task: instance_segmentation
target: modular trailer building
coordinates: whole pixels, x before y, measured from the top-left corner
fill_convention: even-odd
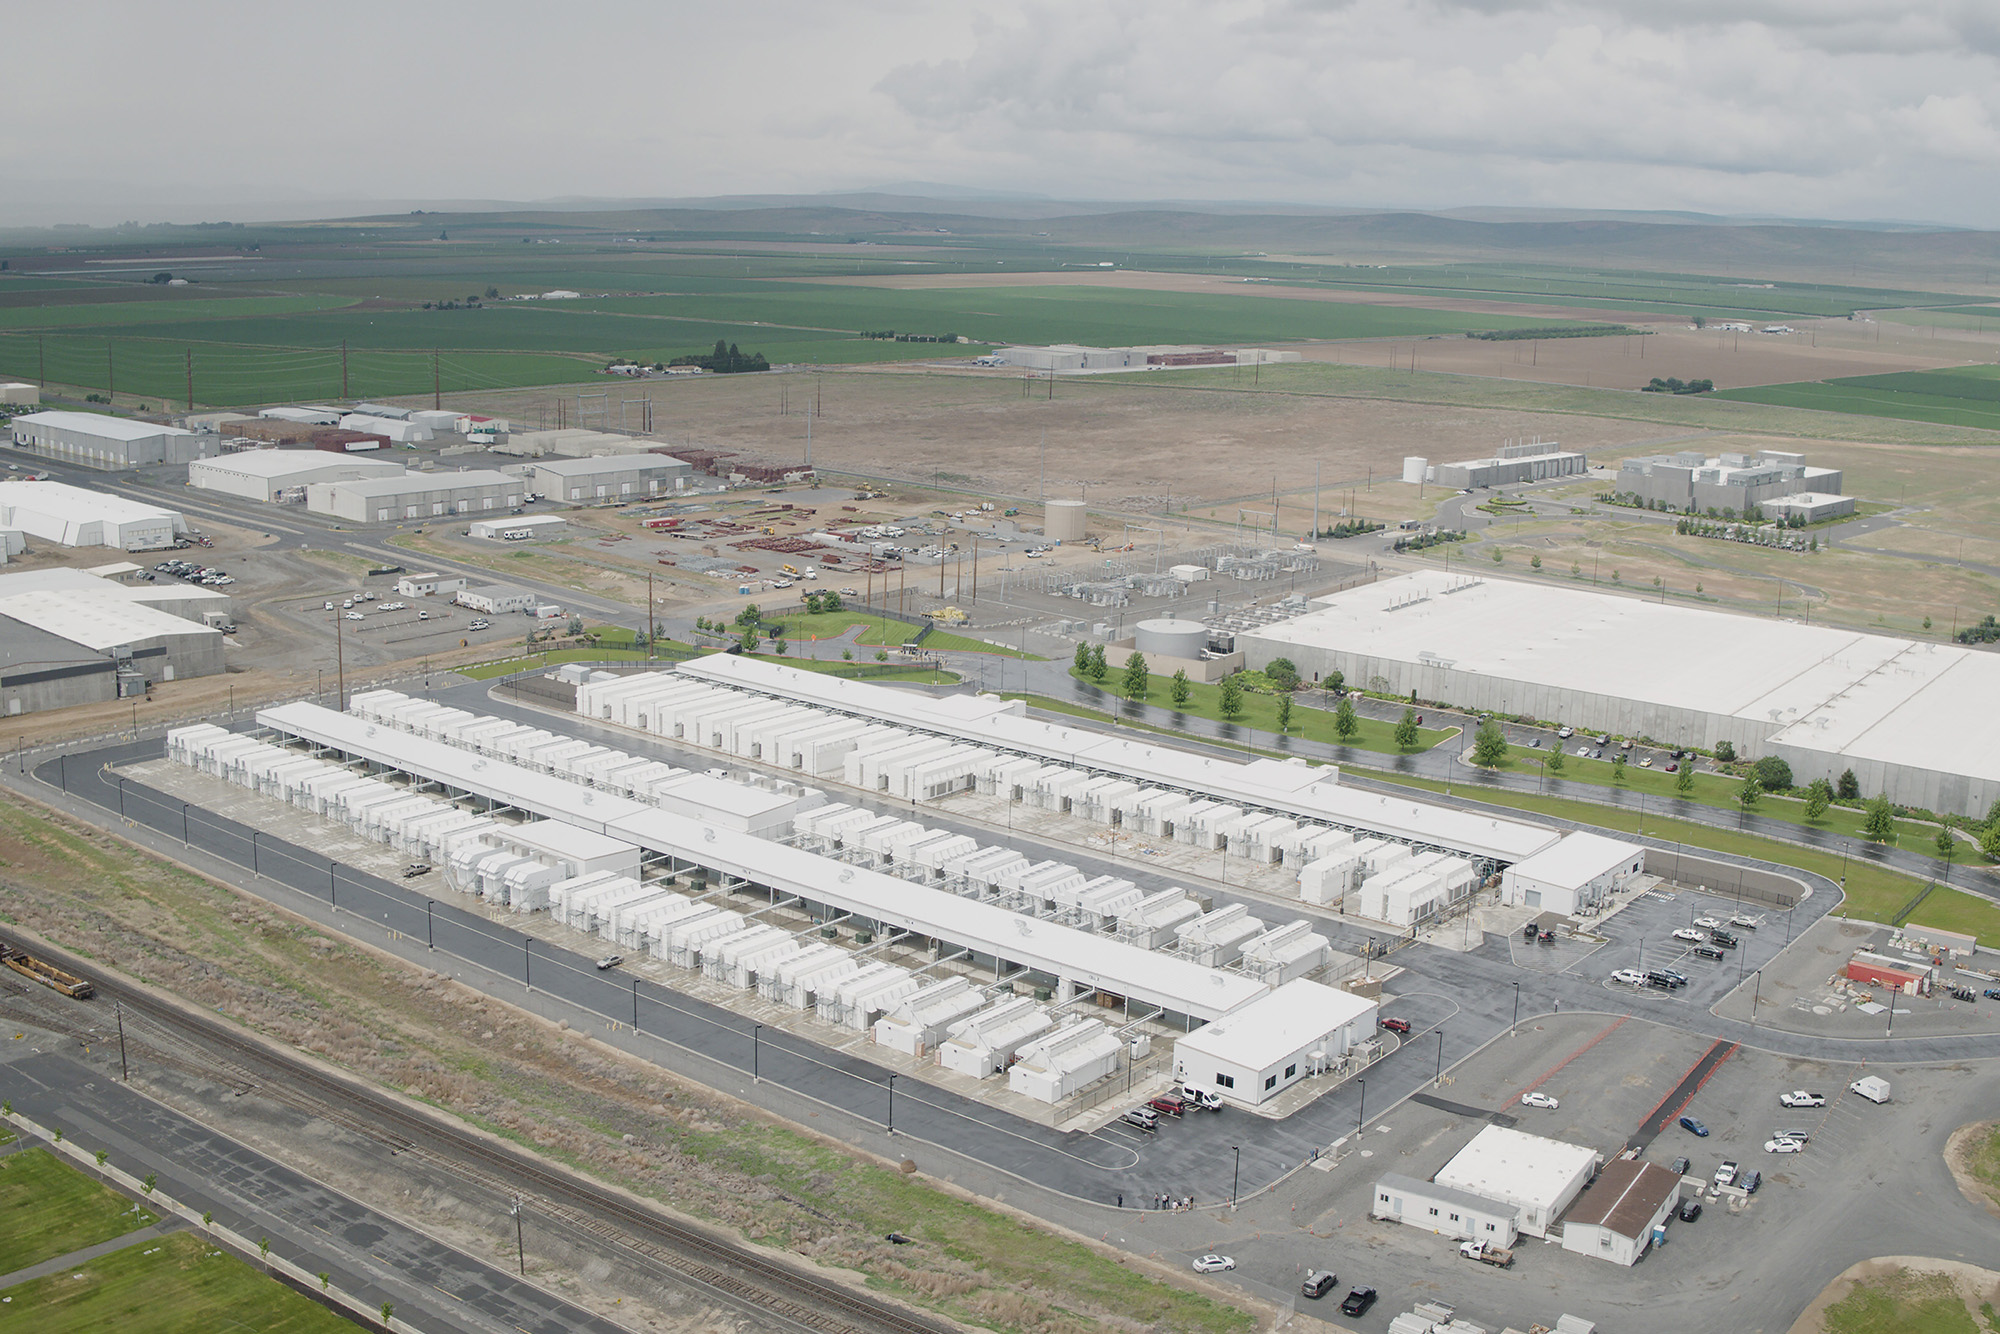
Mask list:
[[[1863,792],[1913,807],[1982,818],[2000,795],[2000,712],[1967,704],[2000,697],[2000,655],[1971,648],[1681,606],[1572,587],[1424,571],[1333,594],[1301,616],[1238,634],[1237,645],[1253,668],[1287,656],[1309,680],[1339,669],[1355,685],[1473,710],[1543,719],[1575,727],[1712,751],[1725,740],[1742,756],[1784,758],[1800,785],[1853,768]]]

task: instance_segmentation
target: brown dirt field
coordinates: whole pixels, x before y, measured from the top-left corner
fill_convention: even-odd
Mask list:
[[[1489,341],[1455,338],[1356,341],[1297,345],[1305,359],[1353,365],[1409,368],[1414,354],[1416,370],[1606,388],[1640,388],[1652,378],[1711,379],[1722,389],[1974,364],[1992,359],[1964,340],[1915,337],[1886,328],[1879,342],[1844,321],[1819,323],[1816,347],[1811,324],[1799,324],[1799,335],[1766,335],[1697,331],[1677,322],[1642,338],[1636,336],[1515,341]],[[1604,311],[1567,313],[1609,319]]]
[[[1399,474],[1405,453],[1445,459],[1483,456],[1504,440],[1538,434],[1586,449],[1629,448],[1646,441],[1689,438],[1687,430],[1650,423],[1477,407],[1271,393],[1257,395],[1156,389],[1117,376],[1058,382],[1053,400],[1025,396],[1019,378],[843,371],[818,377],[822,413],[813,426],[813,461],[820,468],[953,484],[1015,496],[1038,496],[1044,434],[1047,441],[1047,494],[1119,508],[1157,510],[1170,494],[1176,505],[1268,491],[1275,475],[1287,491],[1310,485],[1316,463],[1328,488]],[[788,376],[792,415],[778,415],[781,386],[763,377],[741,376],[633,386],[653,398],[657,438],[666,450],[681,444],[730,450],[775,461],[803,460],[805,427],[799,408],[809,387]],[[491,394],[463,407],[518,416],[535,394]]]

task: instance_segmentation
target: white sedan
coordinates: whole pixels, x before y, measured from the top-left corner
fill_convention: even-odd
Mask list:
[[[1693,919],[1692,925],[1696,927],[1713,930],[1722,927],[1721,921],[1713,917],[1704,916]]]
[[[1820,1093],[1804,1090],[1794,1090],[1780,1095],[1781,1105],[1788,1108],[1820,1108],[1826,1105],[1826,1097]]]
[[[1785,1138],[1767,1140],[1764,1145],[1764,1150],[1768,1153],[1782,1154],[1803,1152],[1805,1146],[1801,1141]]]
[[[1520,1100],[1523,1105],[1552,1110],[1559,1109],[1559,1099],[1540,1092],[1529,1092],[1523,1094]]]
[[[1675,929],[1672,934],[1675,939],[1697,943],[1706,943],[1707,938],[1701,931],[1689,928]]]
[[[344,612],[345,619],[352,621],[361,621],[365,619],[363,613],[355,611]]]
[[[1196,1258],[1192,1263],[1192,1268],[1198,1273],[1212,1273],[1233,1270],[1237,1264],[1230,1256],[1210,1253]]]

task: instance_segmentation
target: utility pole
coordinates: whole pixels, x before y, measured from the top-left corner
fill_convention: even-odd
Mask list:
[[[45,349],[44,336],[37,335],[39,375],[41,387],[46,388],[47,384]]]
[[[344,712],[345,706],[344,681],[344,640],[343,617],[341,613],[335,612],[336,624],[337,672],[337,711]]]
[[[112,342],[107,338],[106,354],[107,358],[107,386],[108,396],[115,401],[115,372],[113,363]]]
[[[129,1067],[127,1061],[125,1038],[122,1020],[122,1003],[114,1001],[114,1008],[118,1027],[122,1082],[129,1082]]]
[[[1040,457],[1040,478],[1038,486],[1038,501],[1046,502],[1046,427],[1041,434]]]
[[[186,396],[187,411],[192,412],[194,406],[192,368],[192,358],[191,347],[186,352],[186,381],[187,385]]]
[[[341,397],[344,401],[350,397],[349,392],[348,359],[347,343],[344,338],[341,345]]]
[[[1320,533],[1320,508],[1321,464],[1317,460],[1315,466],[1315,492],[1312,533],[1310,540],[1317,541]]]
[[[434,384],[434,410],[441,410],[441,387],[440,354],[438,349],[434,349],[433,358]]]
[[[977,573],[978,539],[977,534],[972,534],[972,573],[970,601],[976,601],[977,593]]]
[[[812,428],[813,414],[809,409],[806,415],[806,437],[804,462],[807,469],[812,467]]]
[[[525,1278],[525,1263],[523,1230],[522,1226],[523,1204],[520,1196],[517,1192],[512,1199],[510,1211],[517,1225],[517,1259],[521,1276]]]
[[[654,617],[655,604],[654,597],[653,574],[649,570],[648,577],[648,614],[647,637],[647,660],[650,664],[653,657],[653,642],[656,632],[656,625]]]

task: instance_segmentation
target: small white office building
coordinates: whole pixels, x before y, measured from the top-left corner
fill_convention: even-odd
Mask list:
[[[1588,914],[1602,906],[1612,894],[1644,871],[1645,849],[1640,845],[1586,832],[1570,832],[1556,844],[1506,868],[1502,873],[1501,896],[1503,904],[1568,915]]]
[[[1435,1184],[1513,1206],[1519,1232],[1541,1238],[1595,1176],[1602,1158],[1593,1149],[1494,1125],[1487,1125],[1434,1176]]]
[[[1459,1189],[1398,1174],[1386,1174],[1378,1179],[1370,1209],[1371,1217],[1418,1227],[1458,1240],[1479,1240],[1503,1248],[1510,1247],[1517,1237],[1516,1210],[1513,1205]]]
[[[1174,1071],[1183,1080],[1212,1088],[1224,1098],[1254,1107],[1304,1078],[1331,1068],[1360,1040],[1374,1033],[1377,1002],[1300,978],[1243,1005],[1175,1042]]]
[[[1633,1159],[1619,1159],[1607,1165],[1588,1189],[1583,1192],[1563,1221],[1562,1245],[1565,1250],[1627,1266],[1633,1265],[1665,1228],[1682,1195],[1685,1179],[1662,1166]]]

